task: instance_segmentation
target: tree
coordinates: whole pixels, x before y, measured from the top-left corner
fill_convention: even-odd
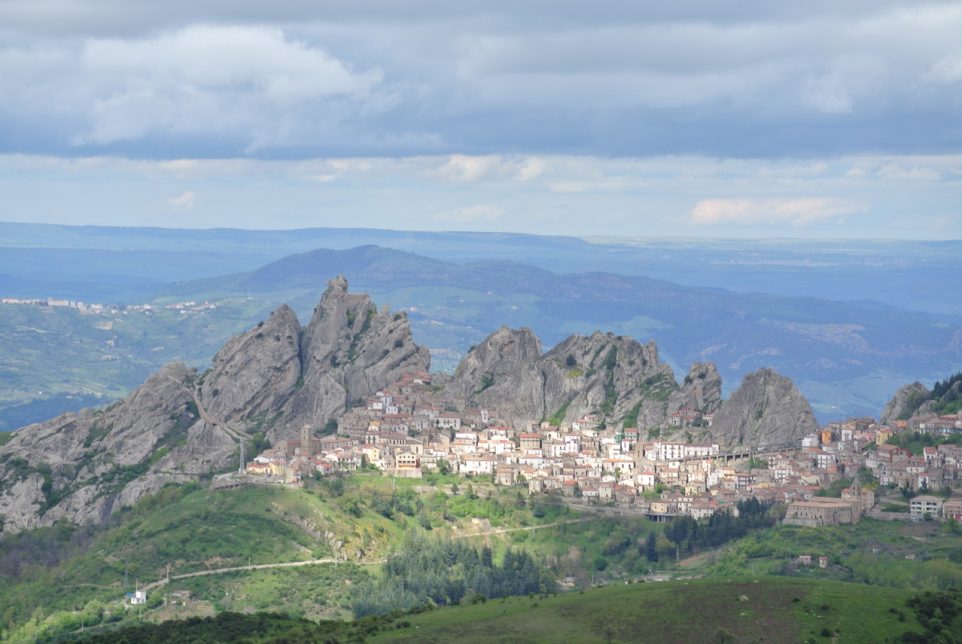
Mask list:
[[[676,561],[680,559],[680,545],[686,541],[693,529],[695,522],[691,517],[685,516],[676,516],[667,527],[665,533],[666,537],[675,545],[676,553]]]
[[[645,546],[645,556],[649,562],[654,563],[658,561],[657,542],[657,537],[653,531],[647,534]]]

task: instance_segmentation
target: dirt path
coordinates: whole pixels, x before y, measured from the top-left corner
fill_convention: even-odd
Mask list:
[[[544,524],[512,528],[493,528],[489,530],[473,533],[469,533],[452,535],[453,539],[476,537],[525,531],[531,531],[571,524],[583,522],[595,519],[595,517],[582,517],[582,518],[560,521]]]
[[[170,576],[169,581],[174,581],[184,579],[206,576],[248,571],[282,568],[300,567],[314,565],[345,563],[356,563],[332,558],[321,558],[301,561],[264,564],[256,564],[221,568],[184,573]],[[164,578],[143,586],[143,590],[150,590],[168,584],[168,578]],[[384,563],[385,559],[371,561],[357,562],[357,565],[373,565]]]
[[[151,590],[164,586],[170,581],[230,573],[270,569],[300,567],[314,565],[345,563],[356,563],[356,565],[375,565],[384,563],[386,559],[382,559],[360,562],[353,562],[331,558],[321,558],[302,561],[235,566],[170,575],[169,579],[164,578],[143,586],[143,590]],[[525,531],[532,531],[592,520],[592,516],[583,518],[573,519],[537,525],[512,528],[495,528],[480,532],[452,535],[451,538],[456,539],[479,537]]]

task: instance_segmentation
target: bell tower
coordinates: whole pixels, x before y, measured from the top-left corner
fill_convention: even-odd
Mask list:
[[[305,456],[311,456],[313,452],[311,444],[311,439],[312,429],[310,424],[304,424],[301,430],[300,442],[301,444],[301,454]]]

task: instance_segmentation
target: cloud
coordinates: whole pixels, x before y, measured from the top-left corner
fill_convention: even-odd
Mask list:
[[[711,199],[699,201],[691,210],[688,220],[690,224],[701,225],[736,224],[740,225],[755,224],[788,224],[794,226],[802,226],[821,221],[837,219],[850,215],[865,212],[868,208],[864,204],[844,199],[817,197],[801,198],[747,199]]]
[[[450,162],[450,155],[425,156],[288,159],[128,159],[107,156],[65,157],[0,153],[0,194],[4,195],[0,218],[10,221],[168,226],[172,212],[182,214],[177,223],[194,227],[244,226],[274,228],[341,226],[435,230],[470,229],[554,234],[644,236],[718,236],[962,238],[962,217],[958,216],[959,183],[962,179],[962,155],[897,155],[766,160],[685,156],[626,158],[553,155],[541,158],[546,170],[526,182],[508,167],[498,180],[458,181],[432,173]],[[937,172],[942,180],[894,180],[892,165],[917,178]],[[207,207],[210,196],[216,195],[216,207]]]
[[[169,205],[177,209],[188,210],[192,209],[196,203],[197,199],[197,195],[194,191],[188,190],[179,195],[170,198],[166,201]]]
[[[914,166],[904,166],[893,162],[882,165],[876,172],[877,176],[882,178],[903,181],[938,181],[942,179],[942,175],[936,170],[930,167]]]
[[[38,112],[70,125],[74,132],[68,139],[73,146],[106,146],[160,136],[231,140],[241,150],[332,140],[342,122],[366,118],[389,108],[394,98],[382,88],[383,74],[377,67],[355,68],[316,46],[292,38],[279,28],[264,26],[191,25],[175,30],[138,38],[91,38],[78,43],[68,41],[42,46],[0,49],[0,89],[7,105],[0,108],[15,116]]]
[[[736,9],[701,0],[682,3],[610,2],[601,9],[565,0],[561,3],[491,1],[483,9],[459,3],[425,0],[403,7],[389,0],[338,3],[172,0],[161,5],[114,0],[0,1],[0,138],[4,151],[74,154],[106,152],[146,158],[210,157],[243,154],[261,158],[333,156],[471,154],[470,167],[450,168],[455,181],[504,177],[477,157],[534,158],[564,154],[635,157],[673,155],[764,158],[958,151],[962,133],[955,125],[960,102],[962,7],[957,3],[893,0],[814,3],[802,10],[787,3],[747,2]],[[514,181],[529,181],[545,172],[536,161],[506,170]]]
[[[520,158],[506,157],[499,155],[471,155],[455,154],[449,156],[443,164],[430,170],[428,175],[451,181],[472,183],[489,180],[497,180],[530,181],[542,175],[548,167],[544,159],[536,157]]]
[[[504,213],[503,207],[490,204],[479,204],[443,212],[435,216],[435,221],[460,225],[466,224],[485,223],[493,222],[501,219]]]

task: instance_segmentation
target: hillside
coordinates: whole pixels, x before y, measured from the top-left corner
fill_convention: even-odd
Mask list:
[[[305,489],[254,486],[231,490],[212,490],[192,485],[168,487],[113,515],[109,523],[98,527],[73,527],[65,523],[0,537],[0,620],[3,628],[29,640],[31,634],[64,632],[79,627],[82,617],[88,625],[122,619],[119,602],[136,585],[147,588],[154,601],[146,607],[148,619],[159,620],[232,611],[273,610],[316,619],[350,619],[355,589],[374,572],[407,532],[416,529],[476,542],[509,543],[512,536],[557,531],[560,522],[581,520],[563,508],[518,501],[516,491],[482,483],[456,494],[444,476],[424,481],[402,480],[393,482],[377,473],[360,473],[344,479],[313,482]],[[164,593],[188,590],[194,595],[189,605],[176,610],[159,606]],[[306,562],[310,565],[284,566],[288,562]]]
[[[917,620],[901,622],[896,612],[910,613],[905,603],[911,592],[826,581],[812,582],[764,577],[729,581],[702,580],[649,584],[619,585],[555,597],[518,598],[472,606],[443,609],[405,618],[409,625],[377,634],[372,641],[428,642],[491,642],[508,640],[518,642],[663,642],[667,643],[760,641],[793,643],[806,641],[873,642],[891,641],[906,632],[922,633]],[[956,623],[952,632],[962,632]]]
[[[514,598],[385,619],[369,619],[350,624],[323,622],[316,624],[276,616],[227,614],[215,619],[167,623],[155,626],[136,626],[70,641],[95,642],[151,642],[200,639],[206,642],[258,642],[305,638],[330,641],[411,642],[656,642],[661,643],[766,641],[771,642],[895,642],[904,634],[925,639],[923,621],[930,625],[929,611],[945,608],[954,612],[942,633],[959,636],[958,596],[942,595],[927,597],[901,591],[827,581],[811,582],[763,577],[733,581],[704,580],[653,584],[617,585],[557,596]]]
[[[34,641],[87,628],[209,616],[229,612],[277,611],[314,620],[349,620],[360,591],[367,597],[370,580],[384,585],[382,561],[411,535],[444,536],[466,543],[490,546],[499,559],[509,546],[529,553],[560,579],[571,576],[579,588],[606,579],[608,588],[544,597],[509,599],[435,611],[356,626],[370,635],[374,626],[390,629],[376,637],[448,641],[454,629],[467,641],[483,641],[491,634],[517,641],[557,641],[560,623],[574,641],[709,641],[723,630],[750,641],[774,627],[783,641],[821,640],[824,627],[841,641],[878,641],[918,627],[905,600],[921,589],[951,588],[958,580],[958,537],[947,526],[864,521],[858,525],[816,529],[781,526],[760,530],[676,567],[674,549],[664,536],[664,523],[576,514],[538,499],[519,499],[516,489],[462,481],[458,494],[450,485],[459,479],[436,475],[424,481],[391,480],[374,473],[359,473],[346,478],[312,482],[303,490],[259,486],[213,491],[192,486],[168,487],[116,515],[101,529],[72,528],[64,524],[0,538],[0,619],[13,641]],[[122,593],[136,585],[149,587],[149,601],[142,615],[119,609]],[[708,575],[704,580],[624,585],[624,581],[648,577],[653,568],[666,575]],[[830,568],[792,568],[795,557],[806,552],[828,554]],[[163,607],[162,597],[173,591],[190,591],[189,602]],[[654,535],[655,562],[642,555],[647,534]],[[343,633],[355,627],[321,625]],[[692,605],[705,619],[691,620]]]

